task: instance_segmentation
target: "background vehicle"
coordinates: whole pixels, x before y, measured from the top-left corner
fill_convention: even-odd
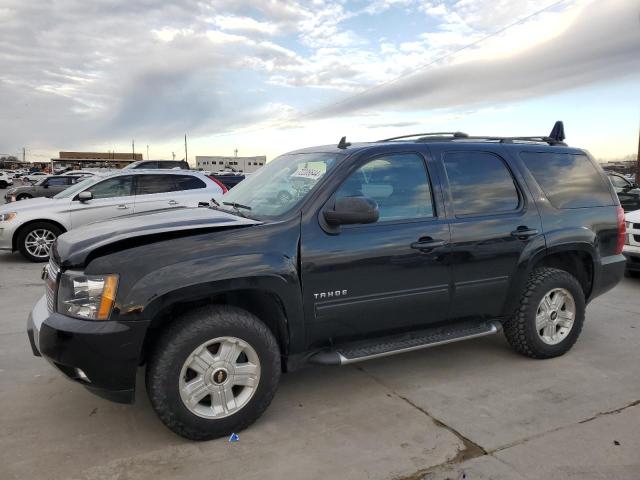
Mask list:
[[[462,133],[413,135],[370,143],[317,147],[286,154],[269,163],[227,193],[216,207],[162,212],[98,223],[60,235],[47,268],[46,295],[34,306],[27,328],[35,355],[45,356],[68,376],[100,395],[121,402],[133,401],[138,366],[146,362],[146,384],[152,406],[169,429],[188,438],[201,440],[236,432],[254,422],[268,406],[277,388],[281,371],[290,371],[307,363],[341,365],[495,333],[502,329],[515,351],[534,358],[552,358],[568,352],[581,332],[587,303],[615,286],[623,274],[624,216],[612,186],[596,162],[585,151],[565,146],[562,124],[557,124],[549,137],[470,137]],[[283,187],[291,195],[285,202],[276,201]]]
[[[181,171],[138,170],[134,171],[120,170],[108,175],[100,175],[82,180],[51,198],[37,198],[24,202],[18,202],[0,206],[0,249],[14,251],[19,250],[25,258],[35,262],[47,261],[52,243],[61,233],[91,222],[161,209],[174,209],[180,207],[196,207],[222,194],[222,189],[214,182],[201,173]]]
[[[32,172],[27,174],[22,177],[22,181],[25,182],[34,183],[50,175],[46,174],[48,173],[40,172]]]
[[[627,260],[625,272],[627,276],[634,277],[640,277],[640,210],[636,210],[625,215],[626,221],[626,227],[627,233],[623,253]]]
[[[246,175],[241,173],[235,172],[228,172],[224,171],[222,172],[213,172],[209,174],[210,177],[215,179],[219,181],[226,186],[229,190],[234,187],[239,183],[246,178]]]
[[[632,211],[640,209],[640,188],[633,182],[622,175],[612,172],[606,172],[609,179],[614,187],[624,211]]]
[[[49,176],[44,178],[32,185],[25,185],[12,188],[8,190],[5,195],[5,201],[8,202],[26,200],[31,198],[42,197],[52,197],[79,181],[83,177],[79,176],[63,175],[61,176]]]
[[[9,186],[13,185],[13,179],[8,173],[1,171],[0,172],[0,188],[6,188]]]
[[[183,160],[139,160],[128,165],[123,169],[180,169],[189,170],[190,168],[189,164]]]

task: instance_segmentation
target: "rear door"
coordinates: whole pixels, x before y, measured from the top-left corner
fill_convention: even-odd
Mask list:
[[[42,195],[49,198],[59,193],[71,185],[72,178],[68,177],[49,177],[42,186],[38,187],[42,192]]]
[[[508,161],[500,148],[481,149],[476,146],[454,145],[439,147],[440,166],[446,191],[446,206],[451,228],[451,261],[453,281],[453,292],[449,318],[456,319],[480,315],[490,317],[499,315],[503,308],[511,279],[515,273],[525,249],[544,247],[544,238],[539,213],[522,177]]]
[[[120,175],[122,176],[111,177],[93,185],[85,190],[91,192],[93,197],[90,201],[80,202],[77,195],[72,199],[70,209],[71,224],[73,228],[95,221],[105,220],[133,213],[134,200],[132,175]]]
[[[138,213],[169,208],[174,208],[180,206],[180,196],[176,190],[176,185],[174,175],[168,174],[144,174],[135,176],[135,189],[136,193],[135,204],[135,212]]]

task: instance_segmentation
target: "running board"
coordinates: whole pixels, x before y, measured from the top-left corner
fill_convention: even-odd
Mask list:
[[[308,359],[309,363],[324,365],[344,365],[381,357],[388,356],[474,338],[495,334],[501,330],[501,323],[496,321],[471,324],[467,323],[384,337],[340,345],[331,350],[324,350],[314,354]]]

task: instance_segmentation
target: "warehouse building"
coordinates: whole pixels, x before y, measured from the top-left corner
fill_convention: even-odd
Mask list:
[[[98,168],[102,168],[119,169],[135,161],[142,160],[144,156],[140,153],[97,152],[67,152],[61,151],[58,158],[52,158],[51,161],[55,170],[69,168],[75,169]]]
[[[231,170],[246,173],[254,172],[264,165],[266,162],[266,156],[239,157],[235,156],[196,156],[196,168],[200,170],[210,171]]]

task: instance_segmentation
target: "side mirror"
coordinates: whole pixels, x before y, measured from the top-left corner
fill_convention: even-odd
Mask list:
[[[80,192],[77,197],[80,202],[86,202],[93,199],[93,197],[92,192],[88,191],[82,191],[84,192]]]
[[[324,209],[322,213],[324,220],[328,226],[335,230],[341,225],[356,224],[364,224],[375,223],[379,218],[379,211],[377,203],[370,198],[361,196],[355,197],[343,197],[336,199],[333,208]]]

